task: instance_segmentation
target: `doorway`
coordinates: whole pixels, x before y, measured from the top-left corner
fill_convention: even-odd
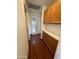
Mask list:
[[[38,20],[38,16],[32,16],[31,27],[31,31],[32,33],[30,34],[38,34],[38,32],[40,29],[39,30],[39,25],[40,25]]]

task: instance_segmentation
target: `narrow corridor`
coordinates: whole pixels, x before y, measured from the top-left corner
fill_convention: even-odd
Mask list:
[[[32,35],[30,40],[29,41],[29,55],[28,59],[53,59],[53,56],[49,50],[45,45],[42,40],[41,41],[40,35]]]

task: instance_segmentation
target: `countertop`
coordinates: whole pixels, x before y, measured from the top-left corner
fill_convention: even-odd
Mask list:
[[[59,40],[61,35],[60,36],[61,32],[61,25],[59,24],[43,24],[43,31],[45,32],[56,39]]]

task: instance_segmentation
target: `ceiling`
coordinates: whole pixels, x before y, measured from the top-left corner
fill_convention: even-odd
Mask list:
[[[40,6],[30,3],[28,3],[28,7],[34,9],[40,9]]]
[[[27,0],[28,3],[33,4],[39,6],[47,5],[54,0]]]

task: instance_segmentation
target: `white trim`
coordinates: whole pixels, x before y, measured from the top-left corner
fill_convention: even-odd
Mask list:
[[[43,27],[44,15],[44,11],[45,11],[47,7],[46,6],[42,6],[42,15],[41,20],[42,18],[41,25],[41,40],[42,38]]]

